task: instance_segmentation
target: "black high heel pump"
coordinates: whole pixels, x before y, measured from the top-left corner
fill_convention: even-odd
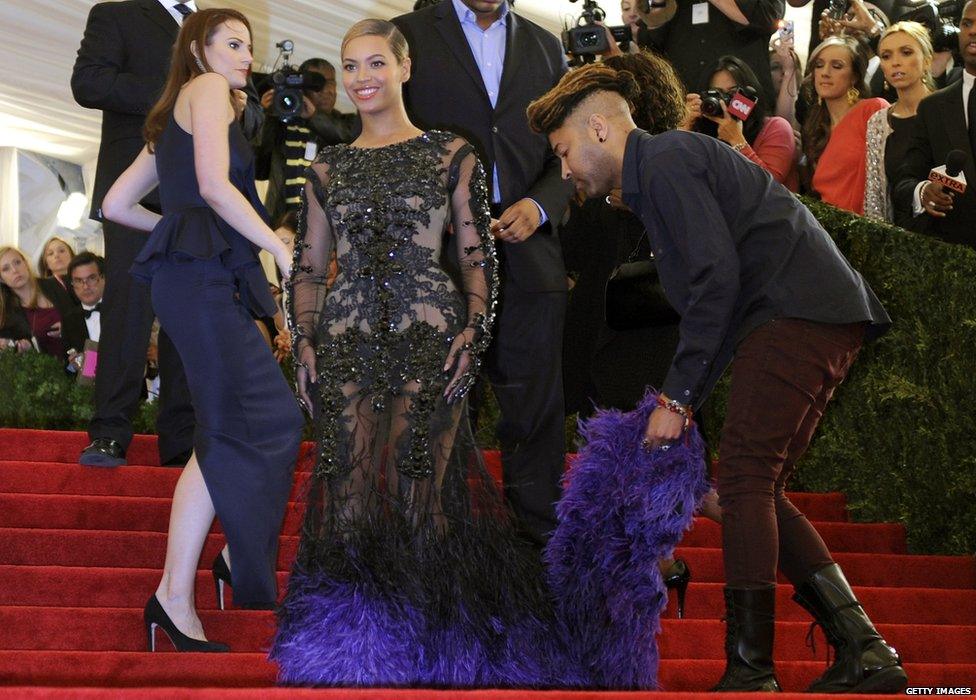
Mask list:
[[[682,620],[684,616],[684,607],[687,588],[691,578],[691,573],[686,561],[679,558],[674,560],[670,566],[663,574],[663,580],[667,590],[676,589],[677,593],[677,617]]]
[[[144,621],[147,635],[148,649],[152,652],[156,651],[155,636],[156,627],[162,628],[178,652],[227,652],[231,650],[227,644],[194,639],[184,634],[177,628],[163,608],[154,594],[147,603],[144,612]]]
[[[221,550],[216,556],[213,562],[212,571],[218,605],[220,610],[225,610],[225,586],[232,586],[231,572],[224,558]]]

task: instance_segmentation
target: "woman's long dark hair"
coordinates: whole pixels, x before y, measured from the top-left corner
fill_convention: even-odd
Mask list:
[[[192,79],[211,69],[208,63],[203,49],[212,42],[213,36],[221,24],[231,20],[241,22],[252,33],[249,21],[243,14],[233,9],[223,8],[219,9],[200,9],[185,18],[172,52],[169,74],[161,96],[147,116],[143,130],[143,135],[151,151],[166,125],[171,115],[181,88]],[[195,41],[201,64],[205,70],[201,70],[191,48]],[[228,101],[236,108],[236,102],[228,91]]]
[[[713,76],[720,71],[727,71],[733,78],[738,87],[750,87],[760,96],[753,110],[743,124],[743,134],[747,142],[752,145],[763,127],[769,113],[764,92],[754,71],[743,61],[737,57],[730,55],[723,55],[704,74],[699,86],[699,91],[703,91],[709,88]],[[718,124],[702,116],[696,122],[694,127],[695,131],[716,137]]]

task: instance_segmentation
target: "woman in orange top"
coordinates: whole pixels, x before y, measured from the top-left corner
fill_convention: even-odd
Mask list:
[[[865,141],[868,121],[874,113],[889,106],[884,99],[866,97],[869,93],[865,82],[866,60],[853,37],[841,35],[829,37],[816,48],[808,61],[804,84],[814,103],[803,125],[803,149],[810,188],[825,202],[862,215],[866,172]]]

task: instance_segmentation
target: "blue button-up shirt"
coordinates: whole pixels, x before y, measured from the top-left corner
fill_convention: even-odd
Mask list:
[[[510,7],[506,1],[501,7],[500,17],[485,30],[478,25],[476,14],[460,0],[452,0],[463,31],[481,75],[483,83],[493,108],[497,105],[506,51],[506,29]],[[492,202],[498,204],[501,200],[501,193],[497,163],[493,169],[493,187]],[[547,221],[547,214],[537,202],[540,213],[540,225]]]

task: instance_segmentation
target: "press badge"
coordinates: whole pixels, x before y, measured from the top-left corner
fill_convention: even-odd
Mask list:
[[[700,2],[694,4],[692,7],[692,25],[705,24],[709,22],[709,2]]]
[[[317,143],[314,141],[310,141],[306,143],[304,158],[307,161],[314,161],[317,153]]]

